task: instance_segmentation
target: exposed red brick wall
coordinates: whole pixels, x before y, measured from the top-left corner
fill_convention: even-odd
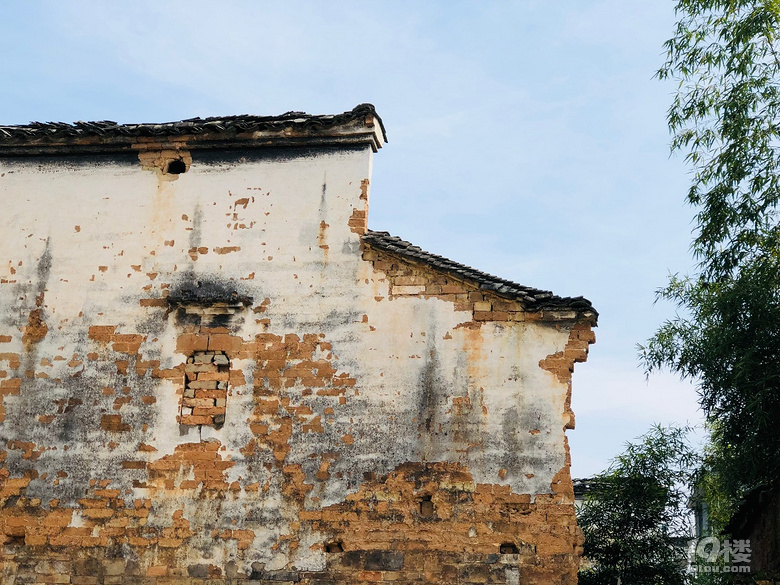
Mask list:
[[[332,535],[332,541],[340,544],[344,553],[328,554],[331,575],[338,583],[385,582],[470,583],[575,583],[582,538],[576,523],[572,499],[562,494],[529,496],[512,493],[508,486],[475,483],[467,469],[452,463],[409,463],[384,476],[369,478],[347,501],[312,512],[301,512],[302,522]],[[517,553],[501,554],[502,546],[511,545]]]

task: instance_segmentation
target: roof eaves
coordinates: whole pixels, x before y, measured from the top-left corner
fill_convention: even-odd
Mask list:
[[[77,122],[72,124],[56,122],[41,123],[35,122],[26,125],[0,126],[0,155],[43,154],[72,151],[119,151],[136,149],[140,143],[152,141],[187,141],[187,148],[213,148],[246,145],[263,146],[269,144],[331,144],[369,143],[376,152],[387,140],[385,128],[373,105],[361,103],[350,111],[334,115],[312,115],[299,112],[288,112],[279,116],[262,116],[244,115],[223,117],[195,118],[165,123],[121,124],[111,121]]]
[[[488,274],[438,255],[426,251],[398,237],[383,231],[368,230],[362,237],[364,242],[381,250],[409,259],[422,262],[435,269],[472,283],[484,290],[488,290],[500,296],[520,301],[527,311],[575,312],[578,317],[587,317],[595,323],[599,314],[593,307],[591,302],[583,297],[559,297],[551,292],[526,286]]]

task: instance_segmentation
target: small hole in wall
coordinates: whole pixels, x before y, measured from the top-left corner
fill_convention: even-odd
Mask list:
[[[329,542],[325,544],[325,549],[327,553],[339,553],[343,552],[343,547],[341,542]]]
[[[168,163],[166,169],[166,174],[180,174],[185,173],[187,169],[185,164],[182,160],[176,159],[178,160],[173,160]]]
[[[420,515],[425,518],[432,517],[434,514],[434,506],[432,501],[431,496],[424,496],[420,502]]]
[[[518,554],[518,547],[513,543],[504,543],[500,545],[500,554]]]
[[[24,545],[25,541],[25,535],[11,535],[6,537],[6,541],[5,544],[11,546],[20,545]]]

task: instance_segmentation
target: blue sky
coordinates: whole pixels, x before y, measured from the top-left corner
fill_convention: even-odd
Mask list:
[[[654,304],[654,291],[665,283],[668,272],[690,272],[691,209],[683,203],[689,177],[681,156],[669,157],[665,114],[674,86],[653,79],[674,24],[672,0],[449,1],[278,1],[140,1],[131,2],[29,0],[0,3],[0,52],[4,55],[0,88],[0,124],[109,119],[121,122],[162,122],[198,116],[242,114],[278,114],[291,110],[336,114],[364,101],[374,103],[386,125],[390,142],[375,158],[369,226],[387,230],[429,250],[517,282],[568,296],[585,295],[602,315],[589,362],[578,365],[573,382],[577,429],[569,433],[575,477],[593,474],[654,422],[698,423],[695,389],[670,375],[653,376],[646,382],[637,362],[635,345],[646,339],[673,308]]]

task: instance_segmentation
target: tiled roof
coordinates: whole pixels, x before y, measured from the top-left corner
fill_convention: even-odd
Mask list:
[[[387,141],[385,130],[381,120],[372,104],[360,104],[350,111],[334,115],[313,115],[293,111],[277,116],[238,115],[225,117],[193,118],[176,122],[160,123],[122,124],[112,121],[78,122],[73,123],[35,122],[26,125],[0,126],[0,145],[34,142],[39,143],[66,141],[82,138],[110,139],[115,138],[193,136],[202,136],[212,134],[230,134],[265,131],[275,131],[291,128],[301,133],[324,131],[354,122],[363,122],[371,115],[379,124],[383,140]]]
[[[572,481],[575,498],[577,497],[584,498],[593,488],[598,482],[598,480],[593,478],[574,478]]]
[[[491,291],[501,296],[519,300],[527,310],[535,311],[542,310],[571,310],[580,313],[591,313],[594,317],[598,314],[589,300],[582,297],[558,297],[551,292],[521,285],[514,282],[491,275],[424,250],[387,232],[369,230],[363,236],[364,241],[374,247],[415,261],[424,263],[436,269],[450,274],[454,277],[475,283],[482,289]]]

